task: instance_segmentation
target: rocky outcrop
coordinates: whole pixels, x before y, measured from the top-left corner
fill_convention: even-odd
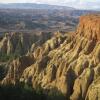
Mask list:
[[[25,56],[21,57],[17,59],[12,61],[9,65],[9,69],[7,74],[5,78],[3,79],[2,84],[6,84],[4,85],[9,84],[17,84],[15,83],[19,82],[19,80],[24,70],[29,66],[34,63],[34,57],[32,56]]]
[[[9,37],[7,37],[7,35],[1,40],[0,45],[0,52],[1,54],[4,53],[8,54],[9,53],[13,50],[12,45],[10,41]]]
[[[59,91],[65,95],[68,100],[99,100],[100,92],[99,86],[100,82],[100,39],[99,41],[100,35],[99,37],[100,29],[100,15],[85,15],[87,16],[83,16],[80,18],[80,22],[77,30],[74,35],[68,33],[63,35],[59,33],[55,34],[55,36],[48,40],[42,45],[37,47],[36,48],[33,52],[29,53],[28,57],[29,57],[28,59],[24,56],[20,58],[13,61],[9,66],[9,70],[7,75],[3,80],[2,82],[7,84],[12,82],[13,84],[12,79],[16,85],[17,81],[23,82],[30,85],[34,88],[41,87],[42,89],[47,90],[53,92],[52,90],[55,88]],[[34,44],[32,47],[33,47],[34,50]],[[31,59],[30,56],[30,54],[31,55]],[[23,59],[25,60],[20,60]],[[20,74],[15,74],[18,73]]]
[[[73,86],[74,91],[71,97],[71,100],[84,100],[86,96],[87,90],[89,86],[93,80],[93,74],[94,76],[93,70],[89,69],[85,69],[81,75],[75,80],[74,87]]]
[[[4,37],[1,39],[0,44],[0,55],[12,55],[10,54],[17,55],[23,55],[30,51],[33,52],[36,46],[42,45],[44,42],[50,38],[51,38],[52,34],[53,33],[45,33],[41,32],[39,35],[39,33],[35,34],[32,34],[28,35],[30,34],[15,33],[6,33]],[[34,44],[35,44],[35,46],[31,45]]]
[[[100,14],[96,14],[98,15],[89,15],[80,17],[80,21],[79,26],[77,30],[77,33],[89,39],[100,40],[100,33],[99,35],[100,31]]]
[[[90,86],[88,90],[87,95],[85,100],[99,100],[100,98],[100,77],[98,78],[94,81],[93,82]]]

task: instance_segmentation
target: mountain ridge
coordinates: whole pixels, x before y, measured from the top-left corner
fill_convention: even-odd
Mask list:
[[[8,3],[6,4],[0,4],[0,9],[8,9],[6,8],[11,9],[49,9],[53,10],[54,9],[60,9],[63,10],[61,9],[65,10],[63,9],[70,10],[75,10],[75,8],[65,6],[53,5],[45,4],[31,3]]]

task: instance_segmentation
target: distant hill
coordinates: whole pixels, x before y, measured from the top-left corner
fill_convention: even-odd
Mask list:
[[[7,4],[0,4],[0,9],[52,9],[50,10],[55,9],[63,9],[74,10],[74,8],[65,6],[49,5],[47,4],[43,4],[29,3],[11,3]]]

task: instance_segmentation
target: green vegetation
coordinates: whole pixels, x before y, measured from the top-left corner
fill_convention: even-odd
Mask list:
[[[60,92],[55,88],[54,88],[49,92],[48,92],[47,96],[47,100],[66,100],[66,97]]]
[[[0,61],[3,62],[10,60],[9,59],[10,57],[11,59],[11,57],[5,54],[1,54],[0,57]]]
[[[4,65],[0,65],[0,79],[1,81],[4,77],[6,73],[5,70],[5,66]]]
[[[6,62],[6,61],[14,59],[20,56],[20,54],[19,56],[16,52],[16,54],[8,54],[10,55],[4,54],[0,54],[0,62]]]
[[[39,88],[36,90],[35,90],[26,84],[24,85],[20,85],[12,86],[14,85],[4,86],[0,86],[0,100],[65,100],[64,96],[62,95],[58,95],[57,92],[56,92],[52,94],[48,94],[44,92],[41,88],[39,90]]]
[[[19,86],[18,85],[16,86],[8,85],[10,86],[1,86],[0,89],[0,100],[46,100],[45,95],[43,94],[37,94],[33,89],[26,87],[28,88]]]

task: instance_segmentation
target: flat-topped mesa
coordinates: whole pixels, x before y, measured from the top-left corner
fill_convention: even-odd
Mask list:
[[[93,15],[89,15],[81,16],[80,19],[79,24],[77,30],[77,34],[81,34],[79,35],[83,36],[88,39],[93,39],[98,41],[99,40],[100,42],[100,14],[97,14]]]

